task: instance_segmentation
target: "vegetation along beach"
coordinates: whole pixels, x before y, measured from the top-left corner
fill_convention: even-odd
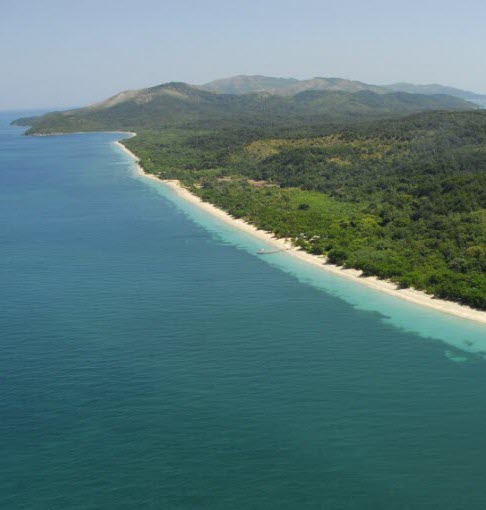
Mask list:
[[[177,180],[161,179],[154,174],[146,173],[140,164],[138,158],[120,142],[114,143],[125,151],[135,160],[137,172],[147,178],[155,180],[171,188],[181,197],[200,207],[220,220],[256,237],[280,250],[285,252],[323,270],[329,271],[359,283],[419,305],[427,307],[462,318],[486,324],[486,313],[457,303],[436,298],[424,292],[413,289],[402,288],[391,282],[371,276],[363,276],[363,271],[349,268],[345,268],[328,263],[326,256],[313,254],[302,249],[297,243],[302,239],[296,238],[294,243],[292,239],[276,237],[273,232],[259,229],[252,224],[240,218],[236,218],[220,208],[203,200],[197,193],[197,188],[192,192]]]
[[[178,181],[184,189],[242,221],[298,249],[299,256],[314,255],[306,259],[321,264],[326,261],[343,274],[410,300],[483,322],[486,305],[486,218],[485,214],[486,114],[475,104],[453,96],[370,91],[310,90],[287,96],[263,92],[237,95],[214,92],[176,82],[144,90],[126,92],[87,108],[17,120],[16,124],[32,126],[27,135],[99,130],[136,131],[138,135],[122,142],[139,160],[146,173],[167,181]]]

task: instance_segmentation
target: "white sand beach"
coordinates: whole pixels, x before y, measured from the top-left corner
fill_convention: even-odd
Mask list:
[[[152,174],[146,173],[139,163],[139,159],[120,142],[115,142],[121,149],[135,160],[137,172],[145,177],[159,182],[171,188],[180,197],[194,204],[220,220],[234,227],[251,235],[280,250],[284,249],[288,255],[297,258],[322,270],[330,272],[374,289],[413,303],[419,305],[428,307],[438,311],[476,322],[486,324],[486,312],[481,311],[449,301],[437,299],[421,291],[413,289],[400,289],[394,283],[373,277],[362,277],[360,270],[347,269],[326,263],[325,257],[310,254],[295,247],[289,240],[276,238],[272,233],[259,230],[255,226],[240,219],[233,218],[230,214],[210,203],[204,201],[184,187],[177,180],[162,180]]]

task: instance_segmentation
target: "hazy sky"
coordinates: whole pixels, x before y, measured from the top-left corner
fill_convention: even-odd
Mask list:
[[[237,74],[260,74],[289,77],[336,76],[380,84],[401,81],[424,83],[435,82],[486,93],[486,0],[339,0],[245,0],[0,0],[0,109],[83,105],[109,96],[121,90],[146,87],[169,81],[200,83]]]

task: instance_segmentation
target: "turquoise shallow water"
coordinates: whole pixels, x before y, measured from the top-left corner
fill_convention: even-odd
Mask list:
[[[263,258],[253,255],[261,243],[233,230],[177,198],[169,190],[134,175],[132,162],[111,143],[121,135],[105,133],[39,138],[22,138],[20,129],[7,127],[15,113],[0,116],[0,453],[0,508],[5,509],[220,509],[391,509],[484,509],[486,505],[486,398],[485,328],[408,304],[308,267],[285,255]]]

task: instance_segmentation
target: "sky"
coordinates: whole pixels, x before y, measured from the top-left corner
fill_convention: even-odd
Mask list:
[[[147,87],[170,81],[179,81],[200,84],[219,78],[242,74],[259,74],[303,79],[316,76],[340,77],[378,84],[406,81],[417,83],[440,83],[486,94],[486,67],[483,62],[486,45],[486,0],[339,0],[244,0],[0,0],[0,109],[57,108],[85,105],[108,97],[122,90]]]

